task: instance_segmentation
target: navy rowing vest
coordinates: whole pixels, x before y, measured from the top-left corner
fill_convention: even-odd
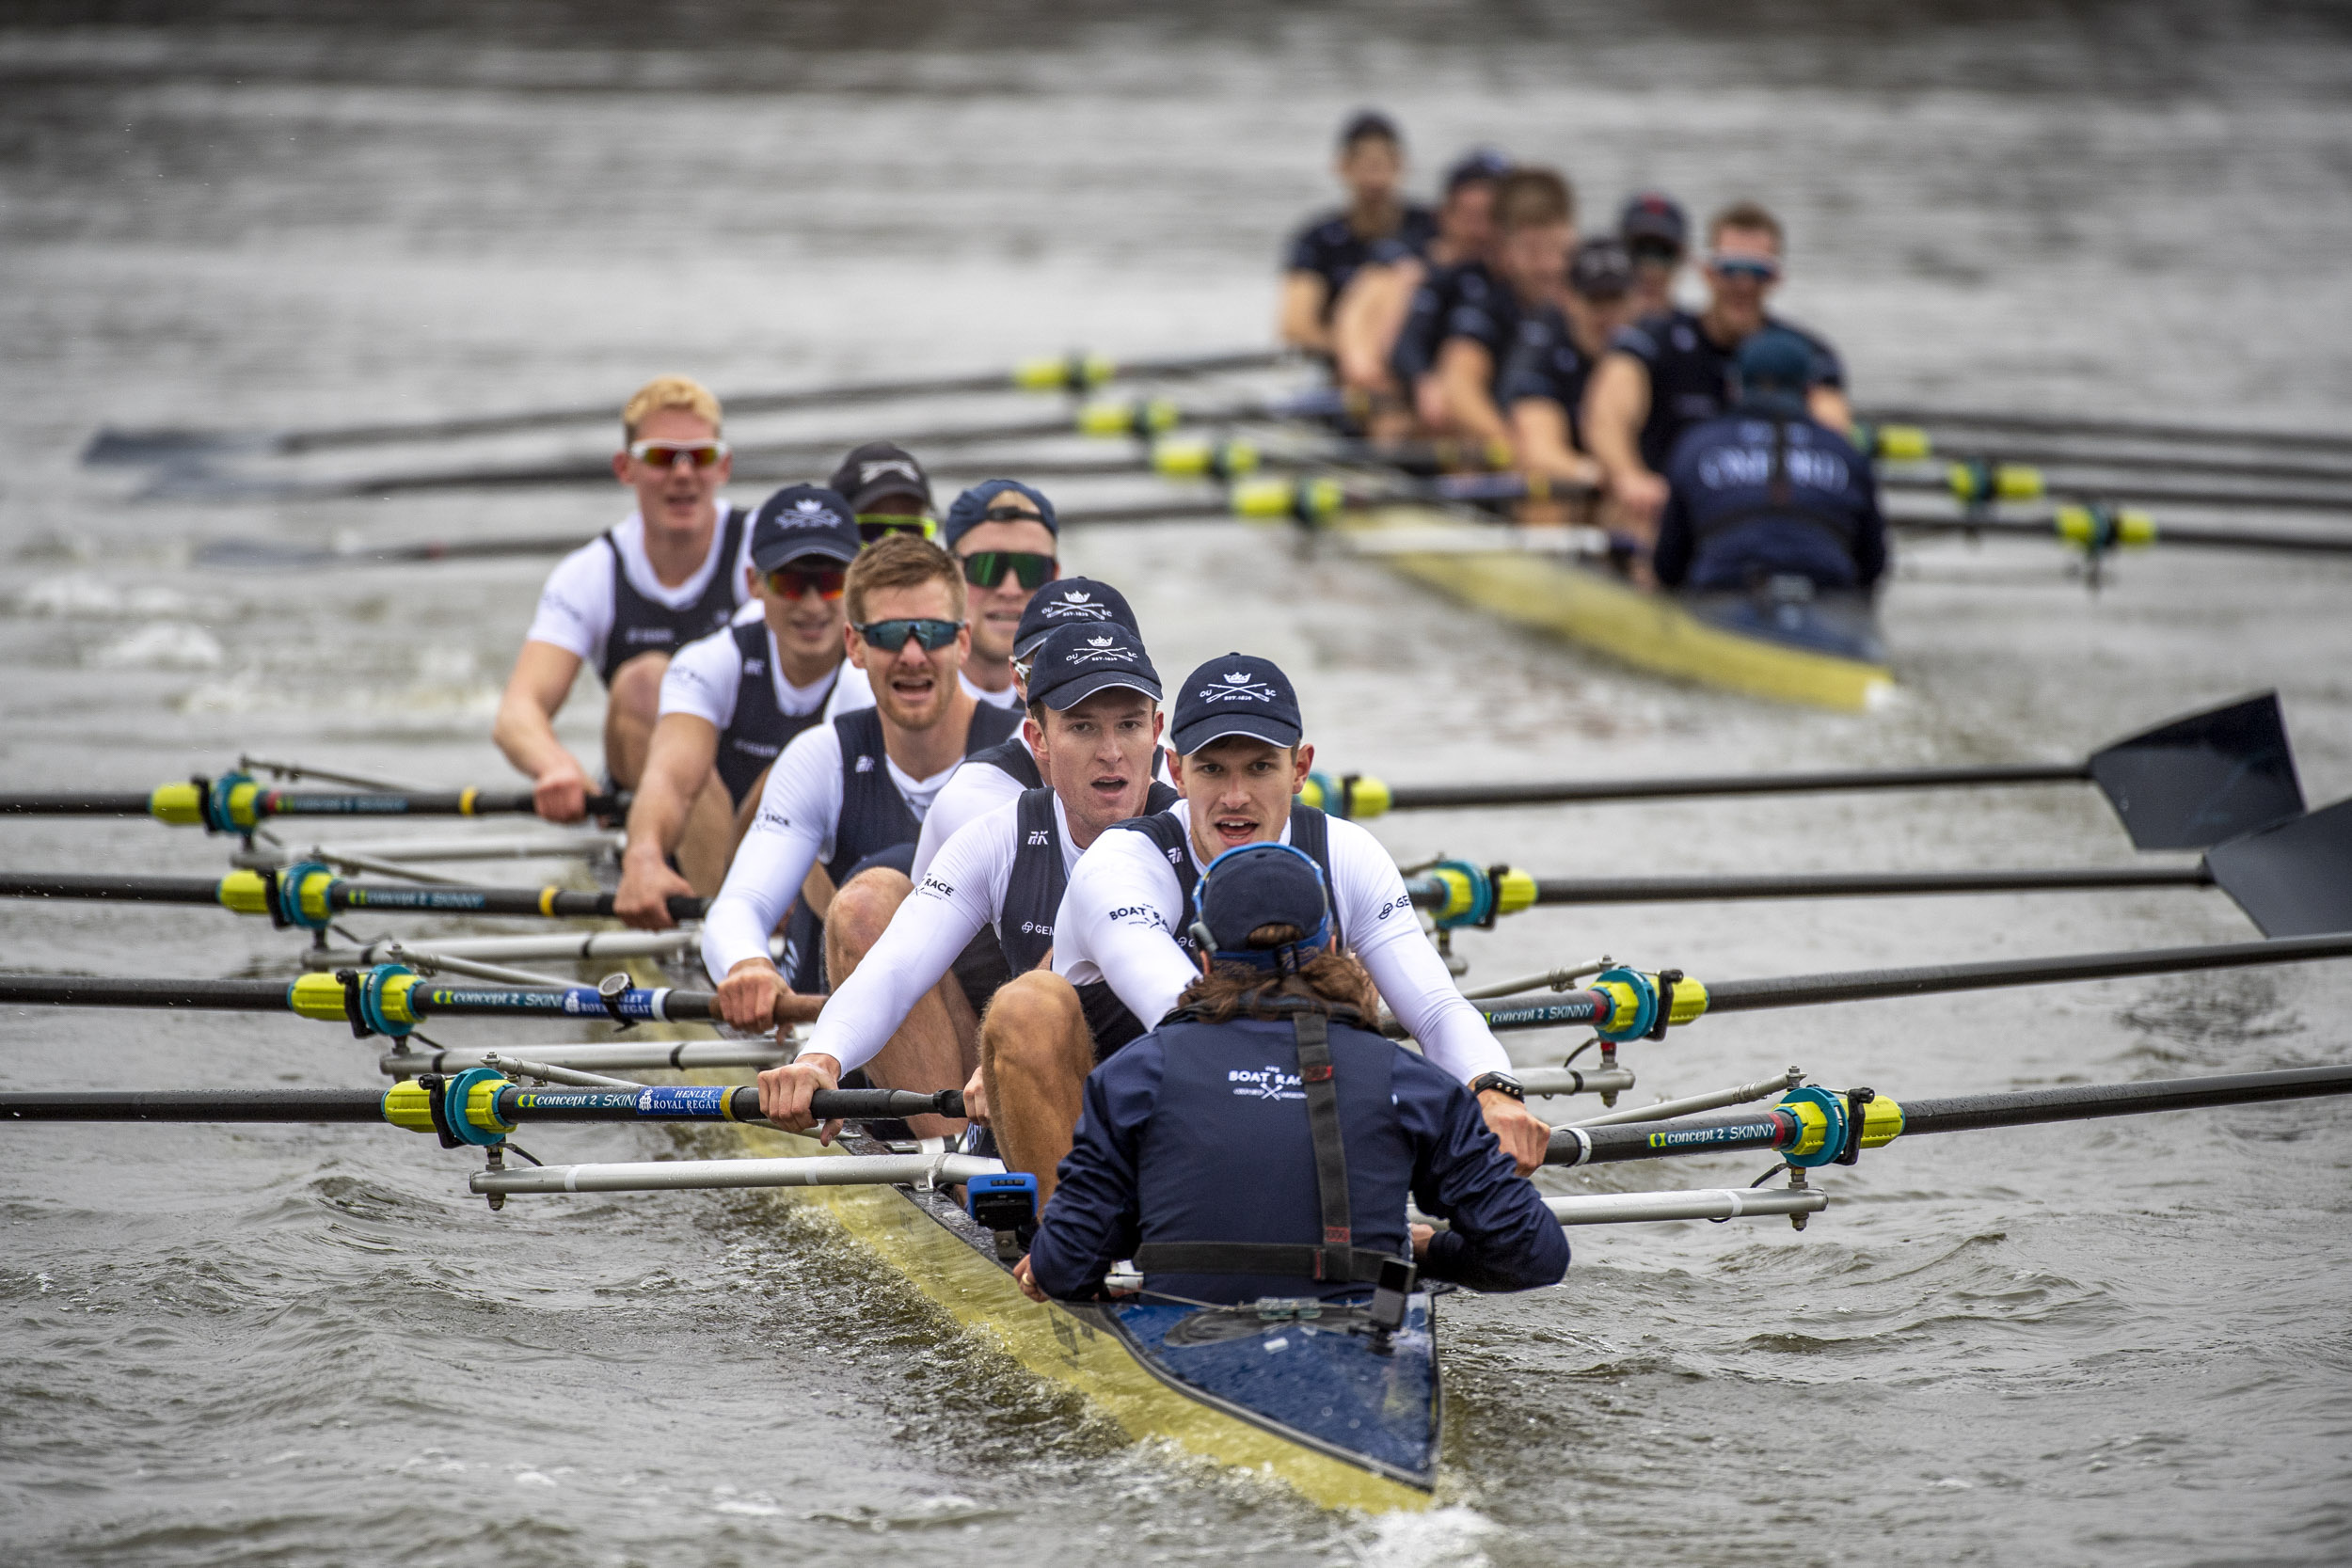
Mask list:
[[[921,826],[889,776],[880,709],[865,708],[836,717],[834,721],[840,742],[843,793],[841,810],[834,831],[834,854],[825,866],[837,890],[862,860],[885,849],[917,841]],[[1005,738],[1021,722],[1021,712],[976,702],[967,731],[965,759]]]
[[[715,767],[735,805],[739,807],[752,785],[795,736],[818,723],[840,674],[837,666],[822,698],[805,714],[787,714],[778,705],[771,665],[769,629],[763,619],[731,628],[741,665],[733,716],[720,737]]]
[[[728,505],[721,514],[718,564],[700,595],[689,605],[675,610],[643,595],[629,583],[612,530],[600,536],[612,557],[613,620],[606,638],[599,674],[608,687],[620,665],[643,653],[673,654],[686,644],[724,628],[744,601],[745,587],[735,573],[748,515]]]
[[[1042,787],[1043,782],[1033,753],[1016,722],[1014,733],[1003,741],[971,754],[969,761],[994,767],[1015,780],[1025,791]]]
[[[1113,829],[1138,832],[1151,840],[1168,863],[1182,889],[1183,907],[1173,937],[1190,962],[1198,963],[1198,946],[1190,931],[1198,917],[1196,899],[1198,877],[1191,874],[1188,816],[1160,812],[1115,824]],[[1107,981],[1097,980],[1075,987],[1093,1039],[1098,1062],[1145,1033],[1147,1028],[1117,996]],[[1327,816],[1319,809],[1293,800],[1289,844],[1309,855],[1322,868],[1330,903],[1334,941],[1345,944],[1339,896],[1328,854]]]
[[[1015,820],[1015,854],[995,927],[1008,968],[1015,974],[1036,968],[1053,946],[1055,920],[1067,886],[1067,873],[1052,789],[1041,785],[1028,789],[1020,797]],[[1180,799],[1172,787],[1154,780],[1148,788],[1146,813],[1163,814]],[[988,752],[972,760],[982,761]]]

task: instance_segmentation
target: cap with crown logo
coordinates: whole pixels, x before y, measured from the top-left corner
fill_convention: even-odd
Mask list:
[[[1064,625],[1108,622],[1139,632],[1134,613],[1120,592],[1106,583],[1090,578],[1072,577],[1055,580],[1035,592],[1025,610],[1014,639],[1014,658],[1028,658],[1048,633]]]
[[[1292,683],[1270,660],[1233,652],[1200,666],[1185,679],[1176,697],[1168,741],[1180,755],[1190,756],[1212,742],[1232,736],[1245,736],[1286,747],[1295,747],[1304,734],[1299,706]]]
[[[750,548],[751,563],[756,572],[771,572],[797,559],[812,556],[846,564],[856,560],[863,545],[847,499],[834,489],[799,483],[780,489],[767,499],[755,514]]]
[[[1138,636],[1130,628],[1110,621],[1064,625],[1050,631],[1037,647],[1027,679],[1027,697],[1059,713],[1097,692],[1113,688],[1130,689],[1156,702],[1162,698],[1162,685]]]

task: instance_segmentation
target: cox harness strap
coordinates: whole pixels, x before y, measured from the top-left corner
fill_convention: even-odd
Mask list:
[[[1300,1008],[1291,1016],[1313,1146],[1323,1229],[1322,1245],[1215,1242],[1149,1243],[1137,1248],[1133,1262],[1143,1274],[1250,1275],[1307,1276],[1318,1281],[1371,1283],[1380,1279],[1382,1265],[1397,1261],[1387,1255],[1353,1246],[1346,1160],[1328,1041],[1328,1018],[1323,1011]]]

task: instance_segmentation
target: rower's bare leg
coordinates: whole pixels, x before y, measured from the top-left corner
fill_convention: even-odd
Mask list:
[[[719,893],[731,859],[735,839],[732,803],[725,786],[714,770],[692,802],[674,857],[682,874],[697,894],[708,898]]]
[[[1082,1108],[1084,1084],[1094,1064],[1092,1040],[1077,993],[1066,979],[1041,968],[1017,975],[997,990],[979,1030],[979,1062],[993,1131],[1007,1169],[1030,1172],[1038,1180],[1041,1205],[1052,1196],[1059,1161],[1069,1153]]]
[[[951,972],[918,1000],[891,1039],[866,1066],[866,1074],[879,1086],[927,1092],[964,1086],[977,1060],[977,1025],[961,985]],[[834,895],[825,915],[826,963],[832,987],[837,990],[880,937],[914,886],[902,872],[877,866],[858,875]],[[963,1119],[925,1116],[908,1118],[910,1128],[918,1137],[958,1137],[964,1129]]]
[[[643,771],[658,713],[660,683],[670,662],[666,655],[648,653],[631,658],[615,671],[609,689],[604,738],[606,768],[622,788],[634,788]]]

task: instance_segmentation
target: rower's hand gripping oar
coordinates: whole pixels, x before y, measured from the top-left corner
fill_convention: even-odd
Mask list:
[[[488,791],[476,788],[430,792],[382,791],[357,793],[285,790],[262,785],[240,770],[212,778],[199,775],[144,793],[23,793],[0,795],[0,815],[151,816],[170,826],[201,826],[207,832],[249,835],[265,820],[288,816],[469,816],[531,814],[534,808],[530,790]],[[587,798],[589,816],[617,822],[628,811],[630,797],[626,792]]]

